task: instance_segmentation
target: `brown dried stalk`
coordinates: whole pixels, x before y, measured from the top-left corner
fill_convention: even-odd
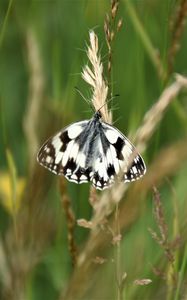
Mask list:
[[[43,68],[41,64],[41,59],[39,51],[37,39],[35,34],[33,30],[29,29],[27,32],[27,44],[28,66],[30,74],[29,81],[29,93],[27,106],[23,123],[25,133],[25,137],[27,141],[29,156],[30,171],[32,170],[35,162],[35,155],[38,148],[38,137],[37,132],[39,116],[42,101],[43,97],[44,88],[45,82],[44,84]]]
[[[90,190],[89,201],[93,209],[95,209],[95,207],[98,201],[100,201],[98,196],[97,193],[96,189],[92,186],[91,185]]]
[[[172,29],[171,27],[172,34],[171,38],[170,47],[168,51],[168,76],[172,73],[173,69],[173,67],[176,55],[179,50],[181,46],[180,44],[186,21],[187,15],[187,0],[181,0],[179,4],[177,6],[176,16],[175,17],[173,21],[172,19]]]
[[[161,201],[159,192],[156,187],[153,187],[153,193],[154,209],[153,213],[160,232],[160,236],[159,240],[161,243],[162,244],[166,243],[168,238],[168,227],[166,223],[164,215],[163,208]]]
[[[176,285],[177,275],[175,271],[174,265],[175,257],[175,250],[176,249],[171,246],[173,242],[169,241],[168,231],[168,227],[165,218],[163,208],[161,201],[160,195],[156,187],[153,187],[153,192],[154,210],[154,214],[155,220],[159,230],[159,235],[153,230],[149,227],[149,231],[152,237],[161,247],[164,251],[166,257],[168,261],[168,265],[169,269],[168,274],[163,277],[167,278],[168,276],[168,283],[172,283],[172,285]],[[160,272],[164,274],[165,273]]]
[[[112,53],[113,43],[117,32],[119,32],[122,26],[122,19],[119,20],[116,26],[118,8],[119,6],[119,0],[111,0],[111,9],[108,15],[107,13],[105,19],[104,23],[104,27],[105,37],[108,49],[108,62],[107,66],[108,74],[108,81],[111,85],[111,78],[112,60]],[[112,98],[112,93],[110,93],[111,95]]]
[[[74,237],[74,233],[76,222],[76,221],[72,207],[70,198],[69,198],[66,187],[65,183],[64,178],[62,178],[59,180],[60,186],[61,200],[64,211],[66,216],[68,233],[68,242],[70,254],[72,258],[73,267],[74,265],[75,267],[77,260],[77,248],[76,243]]]
[[[169,243],[168,242],[168,227],[165,220],[162,203],[161,202],[160,195],[156,187],[153,187],[153,191],[154,211],[154,215],[156,223],[159,229],[160,235],[160,236],[154,231],[151,229],[149,229],[150,232],[152,236],[160,246],[164,249],[166,256],[171,263],[173,263],[174,259],[173,251],[172,250]]]

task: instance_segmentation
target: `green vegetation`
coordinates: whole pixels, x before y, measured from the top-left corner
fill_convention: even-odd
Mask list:
[[[109,0],[80,1],[57,0],[53,1],[17,0],[7,0],[0,2],[0,205],[0,299],[5,300],[115,300],[155,300],[160,299],[177,300],[186,298],[187,262],[187,192],[187,141],[186,137],[187,129],[187,36],[186,18],[187,14],[187,0],[141,0],[112,0],[112,8]],[[88,184],[76,185],[56,176],[40,166],[36,161],[36,154],[39,148],[46,139],[65,126],[76,121],[91,118],[93,113],[88,105],[76,91],[76,86],[88,100],[92,95],[89,85],[81,77],[82,68],[89,62],[86,52],[89,43],[89,29],[93,29],[98,37],[101,59],[104,66],[104,78],[109,84],[109,96],[119,94],[110,104],[115,125],[136,144],[147,164],[147,174],[140,180],[127,185],[116,185],[111,191],[97,192]]]

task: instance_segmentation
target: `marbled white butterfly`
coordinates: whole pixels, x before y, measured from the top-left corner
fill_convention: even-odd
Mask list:
[[[101,120],[101,114],[98,110],[91,119],[74,123],[66,127],[54,136],[48,139],[40,149],[37,158],[39,163],[57,175],[63,175],[70,181],[77,183],[92,182],[93,186],[101,190],[109,187],[114,183],[116,174],[122,174],[122,181],[127,182],[136,180],[145,174],[146,170],[145,164],[141,156],[137,152],[135,148],[125,136],[117,129]],[[134,155],[130,162],[130,167],[129,165],[129,161],[133,153]]]

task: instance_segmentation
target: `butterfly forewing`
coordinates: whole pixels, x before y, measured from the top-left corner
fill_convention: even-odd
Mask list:
[[[68,126],[54,136],[47,140],[47,141],[39,150],[37,158],[39,163],[54,173],[58,175],[63,175],[67,177],[67,179],[77,182],[79,182],[78,178],[74,174],[78,167],[77,162],[79,155],[79,148],[80,146],[78,142],[78,138],[85,128],[89,121],[85,120],[80,122],[74,123]],[[86,177],[84,180],[88,181]]]
[[[102,121],[102,126],[106,137],[109,143],[109,147],[108,147],[106,155],[108,166],[107,172],[110,179],[113,180],[113,177],[117,175],[119,172],[123,171],[124,173],[123,180],[126,182],[133,181],[138,179],[144,175],[146,171],[146,167],[144,161],[130,141],[116,128]]]

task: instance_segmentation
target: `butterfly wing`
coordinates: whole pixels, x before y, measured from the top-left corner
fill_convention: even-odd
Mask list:
[[[138,153],[136,149],[128,139],[116,128],[102,121],[102,132],[100,135],[100,140],[98,143],[99,155],[96,156],[93,163],[93,167],[94,175],[92,179],[93,184],[96,188],[101,189],[107,188],[113,184],[115,176],[122,172],[123,176],[122,180],[125,182],[133,181],[138,179],[144,175],[146,171],[146,167],[142,157]]]
[[[146,167],[143,159],[139,153],[137,151],[133,144],[116,128],[115,127],[103,122],[103,126],[105,134],[110,144],[110,149],[112,156],[114,164],[115,169],[118,173],[118,166],[119,164],[119,168],[123,167],[124,173],[124,181],[128,181],[127,182],[139,179],[140,178],[144,175],[146,171]]]
[[[68,126],[54,136],[47,140],[44,144],[40,149],[37,156],[37,159],[40,164],[54,173],[58,175],[63,175],[69,180],[78,183],[86,182],[90,180],[90,174],[91,170],[90,168],[86,169],[84,168],[82,156],[81,151],[79,151],[80,147],[79,138],[81,134],[87,126],[90,120],[86,120],[84,121],[77,122]]]
[[[39,163],[57,175],[63,175],[70,181],[77,183],[81,183],[91,181],[96,188],[101,190],[110,187],[114,182],[115,176],[122,172],[123,172],[123,181],[126,182],[138,179],[145,174],[146,168],[143,159],[137,152],[135,148],[125,136],[116,128],[104,122],[101,122],[95,118],[71,124],[51,138],[42,146],[38,153],[37,159]]]

